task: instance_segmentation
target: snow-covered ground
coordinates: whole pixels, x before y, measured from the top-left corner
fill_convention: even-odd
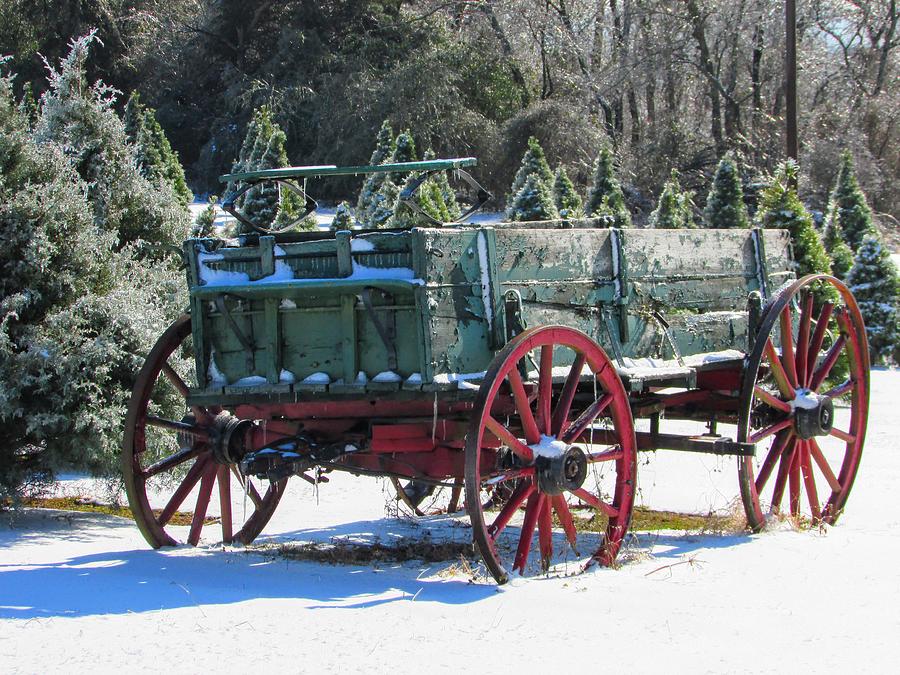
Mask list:
[[[474,583],[450,563],[384,563],[358,567],[293,561],[263,553],[205,547],[152,551],[130,521],[100,515],[31,510],[0,520],[0,670],[5,673],[108,672],[249,672],[262,668],[274,672],[565,672],[600,670],[647,672],[893,672],[900,655],[900,511],[894,507],[900,478],[899,423],[894,407],[900,392],[900,371],[872,372],[872,404],[867,445],[853,494],[839,526],[819,532],[783,530],[756,535],[638,534],[620,569],[594,569],[576,576],[517,580],[500,589],[488,582]],[[379,480],[342,476],[316,493],[296,480],[260,541],[353,539],[389,541],[398,536],[426,537],[441,521],[385,517],[390,494]],[[653,507],[704,511],[725,506],[738,495],[733,461],[661,452],[641,465],[642,501]],[[62,483],[60,490],[83,491],[87,483],[74,480]],[[469,537],[466,528],[457,528],[460,541]]]

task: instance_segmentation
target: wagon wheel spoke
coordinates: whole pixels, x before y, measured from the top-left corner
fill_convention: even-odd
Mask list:
[[[600,415],[613,401],[613,394],[604,394],[601,398],[596,400],[574,421],[569,426],[561,436],[561,440],[567,443],[574,442]]]
[[[790,404],[782,400],[762,387],[758,385],[754,388],[755,396],[769,406],[775,409],[788,414],[792,412],[792,408]]]
[[[548,436],[552,434],[551,421],[553,354],[553,345],[543,345],[540,352],[537,408],[539,429],[541,433]]]
[[[219,490],[220,510],[221,517],[222,539],[223,543],[229,544],[232,542],[233,534],[232,505],[231,501],[230,478],[231,474],[227,466],[221,465],[217,467],[216,477]]]
[[[147,415],[145,419],[146,423],[155,427],[190,435],[198,440],[206,441],[209,440],[209,435],[206,429],[200,426],[150,415]]]
[[[590,463],[598,463],[616,461],[624,458],[625,452],[620,448],[616,448],[609,450],[587,454],[587,461]]]
[[[497,537],[503,530],[509,522],[512,517],[526,499],[529,498],[536,489],[535,485],[530,481],[522,481],[516,488],[491,525],[488,530],[492,537]]]
[[[545,572],[549,569],[553,554],[551,502],[550,497],[544,495],[542,497],[538,520],[538,536],[542,570]]]
[[[568,505],[565,499],[562,495],[554,495],[551,499],[558,518],[570,545],[577,554],[577,532],[575,527],[574,520]]]
[[[750,436],[750,443],[757,443],[774,434],[793,425],[793,421],[790,417],[782,420],[762,429]]]
[[[799,387],[806,387],[808,382],[808,374],[807,363],[810,333],[811,322],[813,307],[813,297],[808,289],[804,289],[801,293],[800,303],[801,307],[801,313],[798,330],[796,357],[797,382]]]
[[[797,388],[798,382],[794,348],[792,323],[791,318],[791,307],[787,304],[779,316],[781,345],[782,349],[782,361],[788,382],[794,390]]]
[[[790,496],[789,500],[790,512],[793,517],[799,516],[800,500],[800,462],[806,442],[798,439],[793,452],[788,479]]]
[[[789,431],[782,431],[777,438],[770,449],[755,481],[755,486],[757,493],[761,493],[772,472],[782,455],[792,435]]]
[[[848,394],[854,390],[855,384],[852,380],[849,379],[838,385],[837,385],[823,395],[831,398],[836,398]]]
[[[569,416],[574,398],[585,362],[585,356],[581,353],[577,354],[568,374],[555,409],[553,413],[551,429],[554,435],[559,435],[563,426],[567,421]]]
[[[778,356],[771,338],[768,338],[765,347],[765,355],[769,363],[772,376],[779,390],[784,397],[791,400],[795,395],[794,387],[791,384],[783,364]]]
[[[572,494],[579,498],[590,506],[594,508],[611,518],[618,516],[618,510],[613,506],[606,503],[598,497],[583,488],[580,488],[572,491]]]
[[[209,454],[199,458],[191,468],[182,482],[170,498],[168,502],[158,516],[157,521],[163,527],[168,523],[189,494],[200,480],[203,475],[210,461]]]
[[[807,356],[807,387],[811,379],[826,335],[829,322],[834,308],[834,304],[830,302],[825,302],[821,310],[817,319],[816,328],[810,341]]]
[[[514,368],[509,372],[508,377],[513,394],[516,407],[523,429],[528,444],[532,445],[540,442],[541,435],[531,409],[530,402],[524,388],[523,382],[517,368]]]
[[[188,461],[197,457],[207,450],[204,446],[195,446],[193,447],[183,448],[168,457],[157,462],[143,469],[142,476],[146,479],[162,473],[167,472]]]
[[[524,574],[528,556],[531,546],[535,528],[544,496],[536,491],[533,491],[529,497],[526,507],[524,519],[521,530],[517,549],[513,566],[513,570],[519,570],[520,574]]]
[[[840,491],[842,487],[827,461],[816,439],[810,439],[810,454],[815,461],[826,480],[832,490],[836,492]]]
[[[772,511],[779,512],[781,503],[792,463],[797,439],[795,436],[791,436],[786,449],[782,454],[770,504]]]
[[[836,363],[845,345],[846,341],[843,335],[840,334],[823,358],[821,363],[815,370],[810,380],[809,388],[816,392],[828,376]]]
[[[821,519],[821,512],[815,480],[812,470],[810,459],[810,445],[808,441],[803,444],[802,453],[800,457],[800,464],[803,480],[812,517],[813,524],[817,524]]]
[[[205,469],[202,478],[196,505],[194,510],[188,538],[188,543],[194,546],[198,545],[200,538],[202,527],[205,520],[216,475],[216,467],[211,465]]]
[[[832,428],[829,432],[829,435],[837,438],[847,443],[851,444],[855,442],[855,436],[849,433],[836,428]]]
[[[241,474],[236,466],[232,464],[231,469],[232,474],[237,478],[243,490],[251,500],[258,509],[263,503],[263,498],[259,493],[249,478]]]
[[[533,459],[533,453],[531,449],[520,441],[512,432],[489,415],[485,418],[485,425],[501,442],[526,463],[530,463]]]

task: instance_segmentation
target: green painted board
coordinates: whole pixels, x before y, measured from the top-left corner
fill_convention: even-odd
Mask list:
[[[466,158],[438,159],[412,162],[340,167],[333,165],[291,167],[230,174],[220,176],[220,182],[253,182],[269,180],[367,174],[450,170],[471,167],[477,165],[477,159]]]

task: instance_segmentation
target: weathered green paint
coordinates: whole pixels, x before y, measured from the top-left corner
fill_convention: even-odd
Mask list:
[[[271,180],[318,177],[352,175],[433,171],[458,169],[477,165],[477,159],[467,158],[439,159],[412,162],[342,167],[331,165],[292,167],[228,174],[220,176],[220,181],[225,183],[232,182],[253,182]]]
[[[682,356],[745,346],[747,338],[747,294],[760,289],[761,274],[770,292],[793,276],[787,232],[762,230],[762,263],[751,231],[717,230],[666,231],[640,230],[611,231],[595,219],[541,223],[502,223],[492,227],[415,228],[407,231],[318,233],[317,238],[261,237],[243,246],[228,246],[212,251],[219,259],[199,255],[215,244],[209,240],[186,241],[197,367],[202,389],[208,389],[211,354],[230,383],[253,374],[267,379],[266,396],[297,397],[324,391],[344,395],[456,390],[440,375],[483,372],[506,337],[504,294],[513,289],[522,295],[522,317],[528,326],[564,324],[587,332],[614,356],[675,358],[671,342]],[[361,298],[367,288],[379,321],[394,332],[397,372],[405,382],[372,382],[370,378],[390,368],[387,348]],[[253,344],[253,367],[250,373],[245,347],[214,302],[221,295],[229,314]],[[203,284],[204,269],[248,274],[248,282],[214,285]],[[268,283],[259,280],[282,269],[286,263],[295,279]],[[279,379],[282,368],[291,372],[298,381],[285,393]],[[314,372],[327,372],[333,384],[301,383]],[[406,268],[414,279],[398,279],[397,268]],[[365,385],[355,381],[359,370],[370,379]],[[421,374],[422,383],[405,381],[413,373]]]

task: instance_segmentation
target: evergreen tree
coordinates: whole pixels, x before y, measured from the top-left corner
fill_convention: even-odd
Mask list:
[[[530,175],[535,174],[548,186],[553,185],[554,177],[546,158],[537,138],[531,136],[528,141],[528,148],[524,154],[507,198],[507,203],[511,204],[522,189]],[[507,208],[507,218],[514,219],[512,215],[512,205]]]
[[[865,236],[876,234],[871,211],[856,178],[851,155],[845,151],[841,157],[841,165],[830,198],[825,224],[833,222],[839,224],[845,240],[852,250],[856,251]]]
[[[823,244],[814,226],[812,216],[800,200],[796,190],[793,186],[797,184],[799,171],[796,162],[790,159],[779,166],[769,185],[762,191],[758,210],[756,215],[758,224],[762,227],[788,230],[791,236],[797,277],[815,273],[830,273],[830,260]]]
[[[847,276],[846,282],[858,302],[866,327],[870,350],[870,357],[874,363],[885,360],[897,350],[897,345],[900,340],[900,312],[898,312],[898,295],[900,295],[900,280],[897,269],[891,259],[888,251],[878,236],[873,234],[868,234],[863,239],[856,253],[853,266]]]
[[[395,142],[393,132],[388,120],[384,120],[376,138],[376,146],[369,160],[369,166],[376,166],[387,162],[394,152]],[[357,201],[357,212],[364,221],[366,215],[371,212],[373,199],[385,178],[385,174],[381,173],[367,175]]]
[[[393,164],[411,162],[417,161],[417,155],[414,140],[409,130],[405,130],[396,137],[393,151],[389,163]],[[405,180],[408,174],[401,172],[395,172],[387,174],[387,179],[399,184]]]
[[[704,224],[710,228],[744,228],[751,227],[746,207],[743,200],[740,172],[734,159],[727,155],[719,162],[712,184],[704,211]]]
[[[400,188],[391,180],[385,179],[373,197],[369,212],[367,214],[364,226],[368,228],[384,228],[390,226],[400,192]]]
[[[96,38],[92,34],[72,41],[71,51],[61,62],[58,70],[48,65],[49,88],[42,96],[34,134],[38,142],[51,143],[63,148],[87,186],[96,224],[104,230],[117,233],[119,248],[140,240],[141,254],[157,258],[166,254],[166,246],[179,246],[189,229],[189,215],[167,181],[154,184],[141,175],[137,167],[134,146],[128,142],[124,124],[114,110],[115,91],[100,82],[89,86],[85,73],[90,46]]]
[[[458,202],[455,191],[450,185],[447,173],[445,170],[432,175],[431,180],[435,184],[445,211],[445,218],[444,222],[450,223],[457,222],[462,215],[462,210]]]
[[[567,173],[564,166],[559,166],[554,175],[553,186],[552,191],[555,205],[561,217],[569,219],[579,217],[583,214],[582,209],[582,201]]]
[[[125,130],[129,140],[137,147],[137,159],[142,175],[153,181],[166,181],[170,184],[180,203],[185,207],[194,197],[186,184],[184,171],[177,154],[171,147],[169,141],[155,116],[155,111],[141,104],[138,92],[133,92],[127,102],[124,115]]]
[[[353,228],[354,222],[350,207],[347,201],[342,201],[337,208],[330,227],[331,231],[349,230]]]
[[[199,213],[195,219],[192,232],[192,236],[196,238],[207,238],[215,236],[214,224],[216,216],[216,210],[214,204],[211,202]]]
[[[651,227],[659,229],[672,229],[693,228],[692,192],[681,189],[677,170],[673,169],[669,180],[665,183],[656,208],[650,215],[649,220]]]
[[[823,237],[823,243],[831,259],[832,274],[836,277],[842,280],[846,278],[846,276],[853,264],[853,252],[844,240],[839,220],[838,218],[827,218],[825,225]]]
[[[621,186],[615,174],[614,159],[612,152],[608,147],[603,146],[595,162],[593,179],[587,202],[586,212],[593,217],[597,216],[602,211],[604,216],[613,215],[613,226],[622,228],[631,226],[631,217],[625,202]]]
[[[88,86],[83,69],[89,37],[75,42],[59,71],[51,70],[51,89],[44,97],[34,131],[12,99],[10,78],[0,77],[0,263],[0,497],[21,495],[22,488],[50,478],[60,470],[90,471],[108,476],[119,469],[121,426],[134,376],[153,342],[186,302],[182,275],[161,256],[152,266],[138,256],[148,253],[136,235],[157,236],[178,231],[183,214],[165,207],[153,212],[147,203],[172,190],[166,186],[153,186],[137,173],[133,146],[127,140],[121,120],[110,110],[111,92],[99,84]],[[133,191],[123,197],[110,194],[111,185]],[[133,215],[120,211],[134,207]],[[170,215],[175,223],[163,222]]]
[[[551,220],[559,218],[559,214],[554,204],[551,190],[535,172],[527,177],[524,184],[513,200],[508,212],[510,219],[514,221],[532,221]]]

